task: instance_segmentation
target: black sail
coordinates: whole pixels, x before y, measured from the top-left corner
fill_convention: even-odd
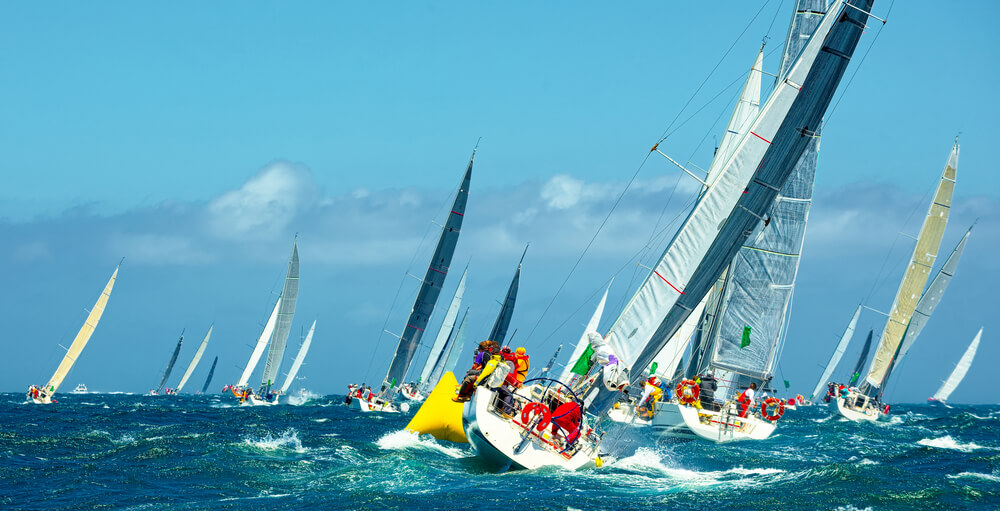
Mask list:
[[[212,380],[218,359],[217,355],[214,359],[208,375],[202,390],[203,395],[206,392]]]
[[[857,363],[851,377],[849,385],[854,385],[860,376],[862,370],[867,361],[867,358],[871,347],[873,335],[873,330],[870,330]]]
[[[156,392],[158,393],[162,391],[177,360],[181,347],[183,339],[183,330],[164,373],[158,386]]]

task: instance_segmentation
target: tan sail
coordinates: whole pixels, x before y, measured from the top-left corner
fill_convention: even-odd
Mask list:
[[[54,374],[42,391],[45,396],[50,397],[54,394],[70,370],[91,337],[104,311],[117,276],[118,266],[114,272],[88,316],[86,320]]]
[[[959,149],[957,140],[949,157],[933,200],[918,237],[914,251],[898,291],[870,369],[866,377],[866,383],[880,388],[916,307],[938,253],[948,218],[956,179]]]

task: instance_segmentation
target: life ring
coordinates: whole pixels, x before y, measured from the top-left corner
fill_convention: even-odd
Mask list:
[[[785,410],[785,404],[783,400],[773,397],[769,397],[762,402],[761,407],[761,414],[766,420],[773,421],[779,420],[782,416]],[[777,407],[775,414],[769,414],[768,409],[771,405]]]
[[[700,387],[694,380],[686,379],[680,382],[676,387],[676,392],[679,403],[687,405],[699,400],[700,392]]]
[[[530,402],[522,408],[521,421],[526,427],[529,426],[533,416],[535,413],[542,415],[536,427],[539,432],[543,430],[551,423],[551,413],[548,407],[538,402]]]

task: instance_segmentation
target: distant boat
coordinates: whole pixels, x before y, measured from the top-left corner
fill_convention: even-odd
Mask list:
[[[211,367],[205,382],[201,391],[202,395],[206,392],[212,380],[217,363],[218,359],[217,355],[214,359]]]
[[[927,400],[933,402],[937,402],[946,405],[947,400],[964,378],[976,354],[983,330],[981,327],[974,339],[968,347],[948,378],[933,396]]]
[[[117,266],[100,296],[88,315],[86,321],[77,334],[74,340],[53,376],[45,386],[41,387],[35,385],[29,386],[27,397],[35,404],[46,404],[54,402],[52,398],[60,385],[73,366],[91,337],[105,309],[118,273]]]
[[[176,394],[180,392],[186,384],[203,355],[211,336],[214,325],[211,325],[206,335],[188,366],[181,380],[176,388],[172,389],[171,394]]]
[[[75,394],[84,394],[88,393],[88,390],[85,384],[81,383],[80,383],[73,389],[72,393]]]
[[[430,349],[417,385],[404,384],[400,391],[401,396],[409,400],[419,402],[423,401],[429,391],[434,388],[437,382],[432,380],[432,375],[438,366],[447,363],[446,347],[456,328],[456,322],[464,293],[467,273],[467,268],[461,278],[459,284],[451,301],[435,340]]]
[[[158,395],[164,391],[164,387],[178,358],[184,337],[184,332],[183,328],[180,337],[170,358],[157,389],[150,391],[149,395]],[[165,394],[173,394],[172,389],[167,388]]]
[[[293,362],[293,363],[280,390],[280,394],[285,394],[294,380],[302,364],[311,344],[316,324],[316,320],[314,320],[305,338],[300,347],[297,355]]]

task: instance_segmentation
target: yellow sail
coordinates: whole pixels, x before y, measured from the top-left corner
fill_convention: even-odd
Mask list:
[[[117,267],[87,318],[53,376],[42,391],[44,395],[51,397],[56,391],[70,370],[91,337],[104,311],[118,273]]]
[[[916,307],[938,253],[949,214],[956,177],[959,151],[959,146],[957,140],[949,157],[934,197],[918,237],[914,251],[900,286],[866,380],[872,386],[881,387],[884,379]]]

